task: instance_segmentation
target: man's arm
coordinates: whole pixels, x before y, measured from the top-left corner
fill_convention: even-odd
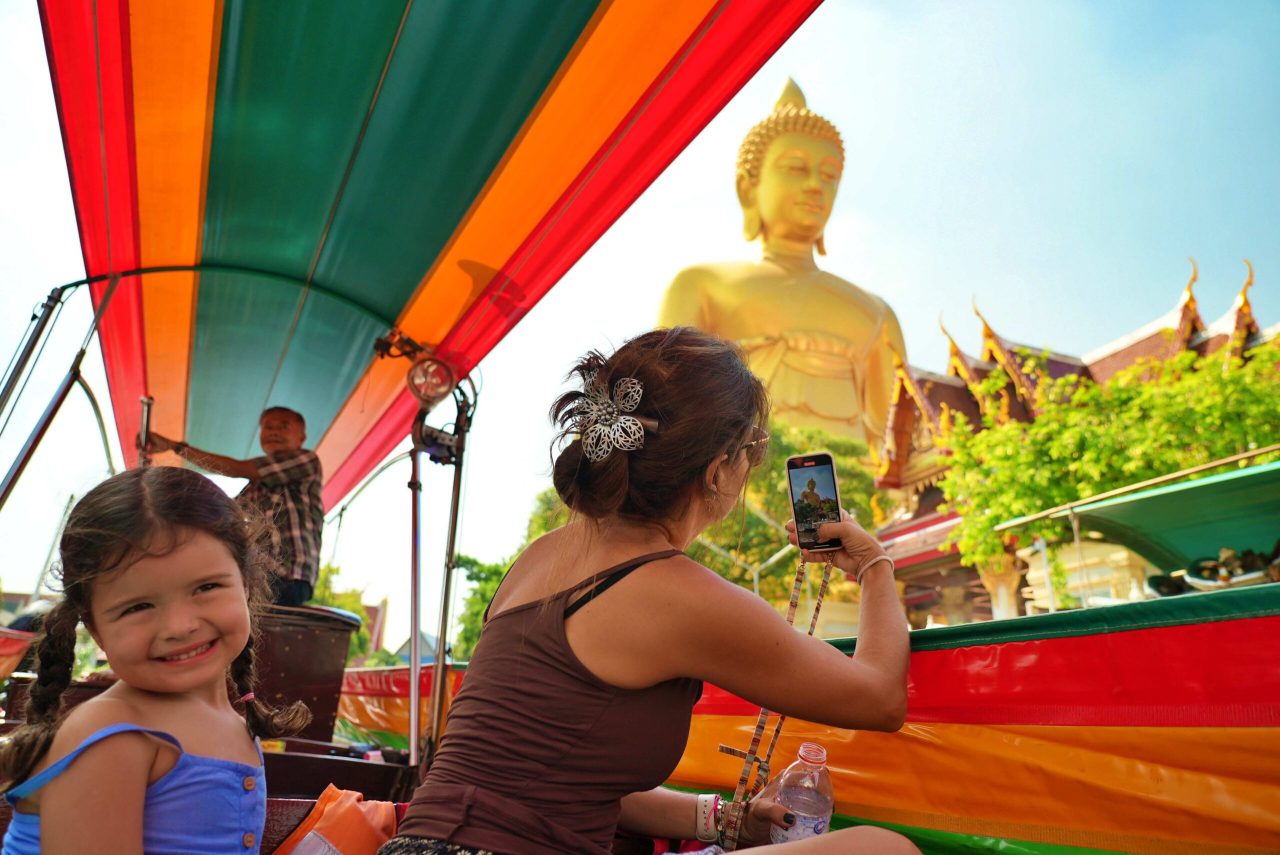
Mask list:
[[[154,452],[161,452],[171,450],[180,457],[207,471],[227,476],[243,478],[255,481],[259,479],[259,471],[254,460],[240,460],[199,449],[184,442],[178,442],[152,432],[149,436],[149,445]]]

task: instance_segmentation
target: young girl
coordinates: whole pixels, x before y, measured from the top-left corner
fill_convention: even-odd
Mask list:
[[[246,515],[214,483],[194,472],[169,466],[127,471],[96,486],[74,508],[60,543],[63,599],[46,617],[38,651],[38,676],[31,688],[24,724],[0,750],[0,776],[10,784],[5,797],[15,811],[3,844],[3,855],[46,853],[214,853],[257,852],[265,818],[266,793],[261,754],[254,737],[295,734],[310,718],[302,703],[276,709],[254,698],[254,611],[268,600],[267,565]],[[71,680],[77,624],[83,621],[120,679],[100,695],[61,715],[61,698]]]

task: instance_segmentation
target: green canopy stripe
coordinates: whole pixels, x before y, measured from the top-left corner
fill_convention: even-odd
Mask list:
[[[471,0],[467,3],[417,3],[413,6],[350,175],[317,268],[317,278],[333,282],[369,283],[367,299],[384,313],[394,317],[407,302],[500,162],[595,12],[598,3],[579,0],[543,0],[537,3],[511,3],[504,0]],[[440,168],[422,168],[424,160]]]

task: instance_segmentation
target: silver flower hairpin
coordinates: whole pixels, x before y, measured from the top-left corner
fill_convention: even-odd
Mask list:
[[[585,378],[584,387],[585,395],[582,399],[577,429],[582,441],[584,453],[590,462],[597,463],[606,459],[614,449],[633,451],[643,447],[645,423],[653,420],[628,415],[638,408],[643,392],[643,384],[635,378],[623,378],[615,383],[611,398],[596,382],[596,375],[593,371]]]

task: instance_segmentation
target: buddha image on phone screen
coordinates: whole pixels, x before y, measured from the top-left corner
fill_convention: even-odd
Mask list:
[[[813,542],[818,540],[817,528],[822,522],[839,522],[839,502],[832,470],[829,466],[791,469],[789,473],[794,518],[796,522],[798,538],[801,542]]]

